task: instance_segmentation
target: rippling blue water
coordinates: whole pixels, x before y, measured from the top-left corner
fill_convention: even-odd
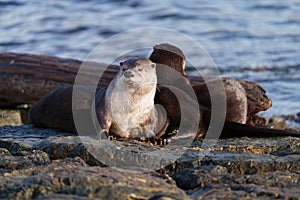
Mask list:
[[[100,42],[115,34],[132,28],[145,27],[160,27],[173,29],[191,37],[201,44],[209,53],[223,74],[227,76],[257,81],[263,85],[268,91],[274,106],[263,115],[269,116],[275,114],[287,114],[300,112],[299,94],[300,80],[300,1],[294,0],[281,1],[277,0],[259,0],[253,1],[237,0],[223,1],[219,0],[211,1],[207,0],[193,1],[166,0],[162,1],[158,0],[147,1],[135,0],[88,0],[84,1],[74,0],[65,1],[51,0],[46,1],[32,0],[0,0],[0,51],[9,51],[35,53],[82,59]]]

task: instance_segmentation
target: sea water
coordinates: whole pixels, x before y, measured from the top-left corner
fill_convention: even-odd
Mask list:
[[[88,0],[84,1],[76,0],[61,1],[55,0],[0,0],[0,52],[15,52],[43,54],[80,59],[84,59],[91,50],[102,41],[116,34],[133,28],[154,27],[168,28],[187,35],[202,45],[211,57],[223,76],[238,78],[260,83],[267,91],[273,102],[273,107],[261,115],[268,116],[286,114],[295,114],[300,112],[300,72],[300,0],[257,0],[253,1],[237,0],[224,1],[220,0],[211,1],[207,0],[154,0],[150,1],[140,0]],[[147,40],[141,36],[142,41]],[[113,52],[113,47],[108,50]]]

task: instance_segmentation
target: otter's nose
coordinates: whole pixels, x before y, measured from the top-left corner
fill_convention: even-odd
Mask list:
[[[125,78],[130,78],[134,76],[133,72],[128,70],[127,70],[123,72]]]

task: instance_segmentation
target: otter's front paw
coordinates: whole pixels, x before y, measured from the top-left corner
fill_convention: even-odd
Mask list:
[[[148,138],[141,137],[143,138],[138,139],[141,141],[146,142],[152,145],[159,145],[161,146],[169,144],[172,141],[169,139],[165,139],[159,138],[155,136]]]
[[[112,135],[110,135],[106,138],[109,140],[116,140],[117,138]]]
[[[112,140],[116,140],[117,138],[112,135],[110,135],[108,131],[104,129],[103,129],[101,133],[99,135],[98,133],[98,138],[99,140],[104,139]]]

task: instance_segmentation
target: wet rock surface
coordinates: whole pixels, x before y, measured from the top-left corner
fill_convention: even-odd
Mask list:
[[[164,147],[158,147],[136,141],[125,140],[121,141],[96,140],[87,136],[82,137],[69,133],[51,129],[38,129],[28,125],[20,126],[0,126],[0,199],[112,199],[189,199],[240,198],[250,199],[255,198],[262,199],[277,198],[284,199],[300,197],[300,139],[288,137],[257,139],[253,138],[233,138],[224,140],[193,142],[189,140],[173,140],[171,144]]]

